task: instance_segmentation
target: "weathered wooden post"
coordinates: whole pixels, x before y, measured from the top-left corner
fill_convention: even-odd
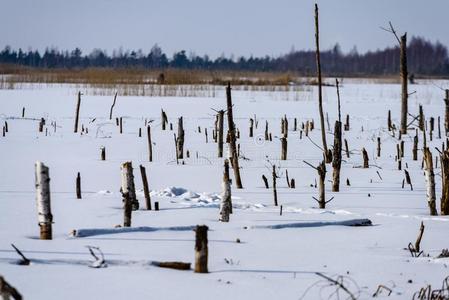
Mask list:
[[[333,168],[333,180],[332,191],[335,192],[339,192],[340,180],[341,161],[342,157],[341,151],[342,149],[342,135],[341,128],[342,130],[342,125],[340,121],[335,121],[334,134],[334,147],[332,164]]]
[[[346,117],[346,121],[344,127],[344,131],[349,131],[350,129],[350,121],[349,114],[347,114]]]
[[[231,155],[231,163],[233,168],[236,185],[237,189],[244,188],[241,181],[239,165],[237,151],[236,143],[235,126],[233,119],[233,109],[231,91],[231,86],[229,81],[226,89],[227,101],[227,106],[228,126],[230,137],[230,141],[229,143]]]
[[[22,118],[26,117],[25,116],[25,107],[23,107],[22,110]]]
[[[419,160],[418,159],[418,136],[416,135],[415,134],[414,139],[412,154],[412,159],[415,161]]]
[[[126,193],[122,191],[123,200],[124,214],[124,218],[123,227],[131,227],[132,211],[132,204],[131,202],[129,193],[127,191]]]
[[[116,92],[114,96],[113,102],[110,109],[110,113],[109,117],[111,121],[112,119],[113,109],[115,105],[117,96],[118,93]]]
[[[35,175],[36,197],[38,216],[38,222],[40,229],[40,239],[45,240],[52,240],[52,229],[53,217],[51,212],[50,191],[50,185],[49,168],[39,161],[37,161],[35,165]]]
[[[347,158],[350,158],[350,154],[347,140],[345,139],[344,138],[345,147],[345,151]]]
[[[77,173],[76,184],[76,193],[77,199],[82,199],[81,190],[81,179],[80,172]]]
[[[185,134],[183,127],[183,117],[180,117],[178,120],[178,127],[177,146],[177,151],[178,159],[183,159],[184,157],[183,152],[184,154],[184,132]]]
[[[41,118],[39,124],[39,132],[43,132],[43,128],[45,124],[45,119],[43,118]]]
[[[391,110],[388,110],[388,118],[387,123],[388,131],[391,131],[392,129],[392,125],[391,114]]]
[[[265,131],[264,138],[265,136],[265,141],[268,141],[269,139],[268,125],[268,121],[266,121],[265,126]]]
[[[151,199],[148,186],[148,182],[147,178],[146,171],[145,167],[142,165],[140,165],[140,169],[143,187],[145,200],[147,210],[152,210],[151,203]]]
[[[423,109],[422,105],[419,105],[419,111],[418,126],[419,130],[424,131],[425,127],[425,120],[424,116]]]
[[[381,138],[379,137],[377,137],[377,157],[380,157],[381,155]]]
[[[195,262],[194,273],[208,273],[208,236],[207,238],[208,227],[205,225],[197,225],[195,232],[195,239],[196,237],[195,246]]]
[[[318,198],[319,208],[321,209],[325,209],[326,200],[325,199],[325,185],[326,169],[326,165],[324,159],[319,165],[317,168],[317,170],[319,177],[319,200]]]
[[[137,201],[135,189],[134,178],[133,171],[132,162],[126,162],[122,164],[121,169],[122,169],[121,176],[121,184],[122,194],[126,195],[127,194],[132,207],[132,210],[138,210],[139,206],[139,202]]]
[[[435,177],[433,167],[432,154],[427,146],[426,148],[424,148],[425,175],[426,181],[426,194],[429,207],[430,211],[430,215],[437,215],[436,205],[435,182]]]
[[[365,148],[362,149],[363,161],[363,168],[369,168],[369,159],[368,154]]]
[[[79,116],[81,100],[81,93],[79,90],[78,95],[76,109],[75,121],[74,128],[74,133],[77,133],[78,131]]]
[[[223,141],[224,123],[224,110],[220,110],[219,112],[218,110],[218,120],[217,124],[218,136],[218,156],[219,158],[223,157]]]
[[[223,179],[222,188],[222,197],[220,207],[220,216],[219,221],[224,222],[229,222],[229,216],[231,212],[232,207],[231,192],[231,183],[229,175],[229,161],[225,158],[224,165]]]

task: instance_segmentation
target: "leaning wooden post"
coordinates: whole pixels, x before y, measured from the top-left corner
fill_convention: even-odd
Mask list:
[[[117,94],[119,93],[116,92],[113,99],[113,102],[110,109],[110,113],[109,117],[111,121],[112,119],[113,109],[116,103]]]
[[[223,141],[224,123],[224,110],[220,110],[219,112],[218,110],[218,122],[217,126],[218,134],[218,156],[219,158],[223,157]]]
[[[335,123],[334,132],[334,147],[332,164],[333,168],[333,180],[332,191],[335,192],[339,192],[340,180],[341,161],[342,157],[341,151],[342,149],[342,125],[340,121],[336,121]]]
[[[424,167],[426,182],[426,194],[429,207],[430,211],[430,215],[437,215],[436,205],[435,182],[435,177],[433,167],[432,154],[427,146],[425,149],[424,147],[424,155],[425,169]]]
[[[222,188],[222,197],[220,207],[220,216],[219,221],[224,222],[229,222],[229,216],[231,212],[232,207],[231,194],[231,183],[229,175],[229,161],[225,158],[224,165],[223,179]]]
[[[149,162],[152,162],[152,149],[151,132],[151,128],[148,124],[147,129],[147,133],[148,149],[148,156]]]
[[[82,199],[81,190],[81,179],[80,172],[77,173],[76,184],[76,193],[77,199]]]
[[[242,181],[241,181],[239,165],[237,151],[236,143],[235,126],[233,119],[233,109],[231,93],[231,86],[229,81],[226,89],[227,101],[227,110],[228,122],[228,126],[230,137],[230,141],[229,143],[231,155],[231,161],[234,173],[236,184],[237,189],[243,188]]]
[[[136,196],[134,180],[132,162],[126,162],[122,164],[121,169],[122,169],[121,176],[121,184],[122,194],[127,195],[128,195],[132,208],[132,210],[138,210],[139,206],[139,202],[137,200]]]
[[[146,172],[146,170],[144,166],[140,165],[140,169],[142,181],[144,192],[145,201],[147,210],[152,210],[151,203],[151,199],[148,186],[148,182]]]
[[[75,120],[74,129],[74,133],[77,133],[78,131],[79,116],[81,100],[81,93],[79,90],[78,95],[76,110]]]
[[[365,148],[362,149],[363,161],[363,168],[369,168],[369,159],[368,154]]]
[[[195,262],[194,273],[208,273],[208,236],[207,238],[208,227],[205,225],[198,225],[195,230],[195,239],[196,237],[195,245]]]
[[[38,214],[38,222],[40,229],[40,239],[45,240],[52,240],[52,227],[53,217],[51,212],[50,193],[50,185],[49,168],[39,161],[37,161],[35,165],[35,175],[36,197],[37,206]]]
[[[445,150],[440,156],[441,165],[442,181],[442,185],[441,206],[441,215],[449,215],[449,150]]]
[[[400,130],[402,134],[407,134],[407,125],[408,103],[408,81],[407,58],[407,33],[406,33],[400,37],[400,66],[402,94],[401,99],[401,126]]]
[[[184,134],[183,121],[183,117],[180,117],[178,120],[178,128],[177,145],[177,151],[178,159],[183,159],[184,140]]]
[[[323,148],[324,155],[327,163],[331,162],[332,158],[329,154],[326,139],[326,131],[324,121],[324,117],[322,101],[322,83],[321,66],[320,59],[319,36],[319,23],[318,6],[319,5],[315,4],[315,31],[316,53],[317,76],[318,78],[318,101],[319,107],[320,123]]]

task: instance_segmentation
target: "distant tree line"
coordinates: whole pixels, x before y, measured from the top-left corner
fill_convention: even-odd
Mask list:
[[[0,53],[0,63],[11,64],[40,68],[85,68],[94,67],[163,69],[167,68],[188,69],[214,70],[257,71],[290,71],[305,75],[312,75],[315,71],[315,52],[312,50],[292,51],[288,54],[277,57],[240,57],[235,59],[222,56],[212,60],[207,56],[198,56],[194,54],[187,54],[185,50],[177,52],[169,59],[159,46],[155,45],[147,55],[140,51],[114,51],[112,55],[108,55],[104,50],[96,49],[84,56],[79,47],[72,51],[60,51],[54,48],[48,49],[42,54],[38,51],[23,51],[22,49],[14,50],[7,46]],[[338,44],[331,49],[321,52],[321,56],[323,71],[328,75],[386,75],[397,74],[399,67],[399,47],[395,46],[362,54],[358,54],[356,47],[348,53],[343,53]],[[439,42],[433,43],[420,37],[413,37],[409,43],[407,52],[410,72],[419,75],[432,75],[445,76],[449,75],[449,61],[447,48]]]

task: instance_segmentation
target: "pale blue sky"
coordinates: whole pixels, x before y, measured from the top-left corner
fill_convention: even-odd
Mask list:
[[[9,45],[15,48],[36,48],[40,50],[52,45],[60,49],[73,49],[78,46],[86,53],[95,48],[105,49],[110,54],[121,46],[125,49],[141,49],[146,53],[157,42],[167,54],[184,49],[200,55],[209,54],[212,58],[221,55],[277,55],[289,52],[293,46],[297,49],[314,49],[313,8],[315,1],[303,0],[254,0],[250,1],[238,0],[217,1],[213,0],[58,0],[0,0],[0,48]],[[449,0],[319,0],[321,23],[321,40],[323,50],[338,42],[346,52],[356,45],[360,52],[394,45],[395,41],[390,34],[379,29],[391,20],[400,32],[407,31],[410,35],[418,35],[449,45],[449,29],[447,14],[449,10]]]

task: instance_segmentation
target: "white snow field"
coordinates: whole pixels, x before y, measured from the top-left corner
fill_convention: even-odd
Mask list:
[[[311,141],[321,146],[316,87],[308,87],[299,92],[255,92],[234,89],[233,94],[235,124],[240,130],[242,190],[232,186],[233,213],[228,224],[218,221],[224,159],[217,157],[217,147],[212,138],[216,110],[227,108],[224,87],[216,87],[215,97],[168,97],[118,96],[112,120],[108,118],[113,96],[96,96],[86,88],[82,88],[80,121],[88,130],[88,134],[73,133],[77,86],[43,85],[39,87],[0,91],[0,123],[7,121],[9,131],[0,140],[0,274],[27,299],[326,299],[337,299],[336,288],[316,273],[336,279],[343,275],[343,284],[359,299],[370,299],[380,284],[393,290],[388,298],[385,290],[378,296],[390,299],[411,299],[415,292],[429,284],[435,289],[440,288],[445,277],[449,275],[449,258],[436,258],[449,244],[449,216],[430,216],[427,204],[421,150],[417,161],[412,161],[413,129],[405,137],[405,157],[402,164],[410,173],[414,190],[402,185],[405,171],[399,171],[395,160],[398,132],[394,138],[387,129],[387,112],[391,109],[394,124],[399,124],[400,104],[400,85],[373,83],[367,80],[344,80],[341,89],[342,118],[350,114],[350,131],[343,131],[343,137],[349,141],[350,159],[343,154],[340,193],[331,193],[332,165],[327,165],[326,198],[336,197],[323,209],[318,209],[315,201],[318,191],[314,186],[317,172],[302,161],[317,165],[323,154]],[[436,86],[449,87],[448,81],[420,81],[410,86],[409,113],[417,116],[419,103],[423,105],[426,117],[441,117],[442,140],[435,129],[432,141],[427,140],[435,157],[444,140],[444,92]],[[51,203],[54,220],[52,241],[39,240],[36,205],[34,163],[42,160],[50,169]],[[152,265],[151,261],[173,261],[194,262],[195,225],[209,226],[209,274],[160,268]],[[140,210],[132,212],[132,229],[125,231],[113,227],[123,223],[122,197],[120,193],[121,163],[132,160]],[[329,115],[328,145],[334,144],[332,132],[337,114],[336,87],[324,87],[324,109]],[[177,119],[184,116],[185,147],[190,153],[184,164],[176,165],[173,133],[177,133]],[[271,186],[271,162],[279,166],[278,197],[283,214],[274,206],[272,190],[265,189],[261,176],[265,173]],[[153,204],[159,201],[160,211],[146,211],[139,168],[140,163],[146,167]],[[280,161],[280,121],[285,114],[289,119],[288,160]],[[426,225],[421,245],[425,255],[417,258],[411,256],[406,246],[416,241],[421,221]],[[87,245],[99,247],[104,253],[107,268],[89,268],[92,259]],[[314,118],[315,129],[301,139],[299,131],[293,131],[293,118],[298,118],[298,125]],[[149,163],[145,119],[152,122],[153,162]],[[161,131],[161,109],[165,110],[175,130]],[[19,258],[10,243],[17,246],[32,263],[28,266],[17,265]],[[343,226],[346,220],[371,219],[373,226]],[[437,206],[440,212],[441,170],[439,164],[436,170]],[[249,121],[255,114],[259,123],[253,139],[248,137]],[[75,182],[77,171],[82,175],[82,199],[76,199]],[[362,147],[368,149],[370,168],[362,170]],[[266,119],[274,141],[266,142],[263,137]],[[38,132],[38,121],[45,117],[48,134]],[[288,189],[285,174],[286,168],[290,178],[295,178],[296,189]],[[377,137],[382,137],[382,157],[376,157]],[[115,124],[115,117],[123,117],[123,135]],[[106,161],[100,161],[100,146],[106,146]],[[340,299],[347,299],[349,295],[339,288]],[[208,129],[209,141],[205,141],[204,128]],[[142,138],[138,137],[138,127],[142,127]],[[22,107],[26,108],[25,118],[21,117]],[[56,121],[56,130],[49,124]]]

